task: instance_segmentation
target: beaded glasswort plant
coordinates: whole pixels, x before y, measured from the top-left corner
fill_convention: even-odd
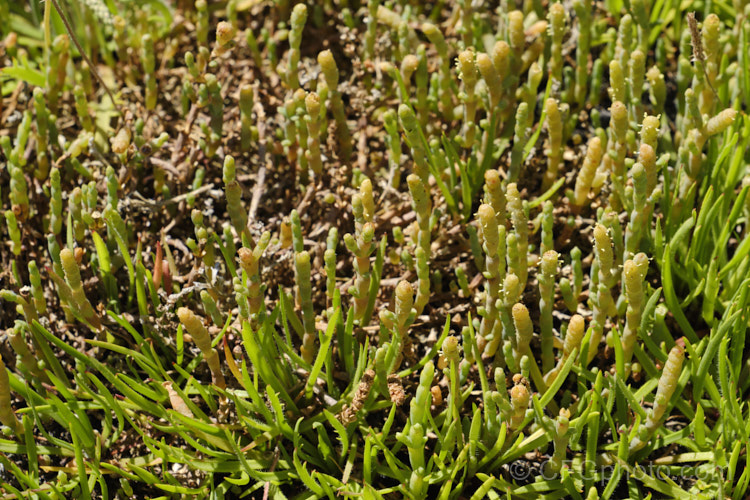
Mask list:
[[[747,498],[750,479],[748,456],[750,368],[746,339],[750,307],[750,119],[750,20],[747,2],[581,0],[512,2],[373,0],[288,1],[0,0],[0,421],[0,488],[3,498],[588,498]]]

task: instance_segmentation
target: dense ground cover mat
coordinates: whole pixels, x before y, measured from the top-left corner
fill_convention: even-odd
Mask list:
[[[750,357],[745,343],[750,305],[750,62],[750,8],[744,0],[574,0],[554,1],[273,0],[0,0],[0,495],[3,499],[122,498],[434,498],[449,499],[747,498],[748,487]]]

